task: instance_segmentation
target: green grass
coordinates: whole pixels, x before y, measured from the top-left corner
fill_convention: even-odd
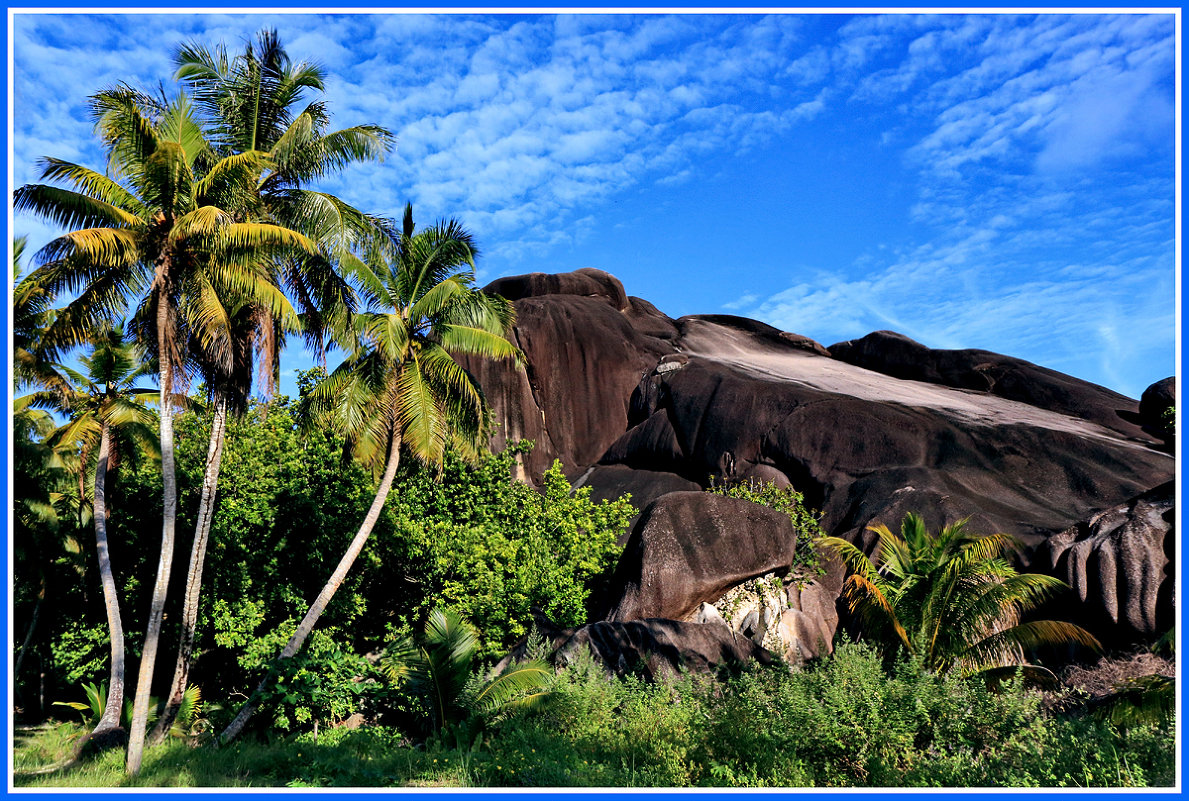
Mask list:
[[[724,684],[695,677],[653,685],[635,679],[609,680],[586,659],[559,673],[549,702],[529,716],[509,721],[480,739],[461,743],[451,734],[417,743],[387,726],[323,730],[316,743],[311,732],[263,743],[245,738],[219,750],[173,742],[147,750],[141,774],[131,780],[123,774],[123,752],[110,752],[81,764],[38,773],[68,760],[82,726],[63,724],[17,732],[14,784],[18,787],[295,787],[804,786],[849,787],[910,786],[1126,787],[1169,786],[1174,780],[1174,728],[1169,722],[1120,729],[1088,715],[1055,713],[1044,705],[1042,695],[1014,683],[995,693],[980,682],[931,674],[908,662],[888,669],[874,651],[844,643],[833,658],[792,674],[783,668],[750,670]]]

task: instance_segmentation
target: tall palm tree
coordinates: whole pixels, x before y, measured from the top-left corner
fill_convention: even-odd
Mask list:
[[[199,43],[184,44],[175,54],[176,76],[191,92],[207,123],[210,141],[220,155],[267,153],[267,169],[257,175],[258,213],[313,238],[330,258],[329,263],[319,254],[305,254],[281,265],[281,279],[305,316],[307,341],[321,353],[328,325],[343,325],[351,308],[349,287],[333,265],[352,273],[362,254],[374,258],[395,258],[389,246],[394,235],[388,220],[363,213],[333,195],[310,188],[310,183],[337,173],[356,161],[382,161],[396,141],[388,129],[369,123],[329,132],[330,118],[324,101],[304,102],[307,92],[324,90],[324,69],[308,62],[293,63],[274,30],[262,30],[241,54],[231,57],[222,43],[211,50]]]
[[[130,775],[140,771],[150,690],[172,562],[177,498],[171,401],[176,380],[184,380],[185,343],[193,336],[212,352],[218,352],[220,321],[227,318],[221,299],[229,291],[250,296],[278,317],[294,316],[292,308],[261,265],[265,255],[281,256],[294,251],[319,252],[314,242],[299,233],[275,224],[238,221],[233,214],[254,196],[252,177],[263,157],[255,152],[216,159],[184,93],[169,103],[156,103],[141,93],[122,87],[92,97],[92,113],[109,154],[111,176],[56,159],[43,159],[42,179],[67,183],[69,190],[49,184],[26,185],[16,191],[15,209],[34,213],[72,230],[39,250],[37,275],[49,293],[78,290],[79,294],[48,326],[46,341],[59,349],[85,341],[88,333],[139,299],[140,332],[159,366],[161,455],[163,479],[163,525],[161,550],[136,690],[127,764]]]
[[[392,134],[380,126],[366,125],[326,134],[328,116],[322,103],[315,102],[296,112],[306,90],[323,90],[323,72],[317,65],[292,63],[274,31],[263,31],[234,59],[221,44],[213,53],[198,43],[185,45],[176,53],[177,78],[191,88],[215,151],[224,156],[265,153],[254,176],[255,196],[239,213],[243,218],[269,220],[299,230],[316,241],[327,254],[295,254],[272,265],[275,282],[285,287],[303,313],[303,333],[322,355],[326,321],[344,321],[353,304],[350,288],[334,267],[345,262],[349,269],[358,261],[356,251],[373,252],[387,241],[387,222],[359,212],[332,195],[309,189],[302,184],[364,159],[381,160],[392,144]],[[209,448],[184,597],[178,655],[167,703],[150,738],[154,743],[164,738],[183,702],[192,663],[204,561],[214,510],[228,412],[238,415],[245,411],[252,386],[252,358],[255,351],[266,395],[273,391],[281,346],[288,331],[257,304],[239,303],[226,321],[225,338],[232,360],[210,360],[195,348],[214,407]]]
[[[158,390],[133,386],[135,381],[151,372],[151,368],[143,362],[141,349],[127,340],[122,326],[115,326],[96,332],[92,339],[89,353],[80,358],[85,374],[63,366],[59,368],[74,384],[70,391],[53,390],[34,393],[25,399],[29,404],[68,414],[71,419],[48,437],[52,446],[79,451],[79,497],[86,498],[85,477],[91,454],[96,454],[93,482],[93,518],[101,581],[109,628],[111,656],[110,687],[104,710],[90,737],[101,738],[115,734],[119,727],[124,693],[124,630],[110,557],[107,528],[110,512],[106,498],[107,477],[116,470],[121,454],[130,455],[142,452],[158,456],[154,415],[144,404],[157,398]]]
[[[363,548],[385,504],[403,451],[428,465],[440,465],[448,444],[473,457],[483,449],[488,412],[480,389],[453,357],[462,353],[522,363],[522,353],[506,339],[514,318],[513,308],[506,299],[481,293],[474,286],[475,247],[471,235],[452,219],[415,234],[411,204],[405,210],[395,261],[357,271],[368,310],[356,315],[342,342],[349,354],[345,361],[310,393],[311,418],[332,426],[346,438],[348,452],[374,469],[382,465],[378,489],[365,518],[341,560],[278,657],[286,660],[298,652]],[[268,676],[219,738],[225,743],[238,735],[254,711],[256,700]]]
[[[240,417],[249,406],[253,381],[254,352],[259,352],[263,370],[271,372],[279,352],[276,338],[262,335],[262,331],[271,331],[275,321],[259,306],[249,301],[234,305],[229,304],[224,334],[232,356],[229,363],[209,356],[196,341],[191,344],[191,357],[206,386],[213,411],[207,456],[183,600],[179,646],[173,677],[165,705],[149,738],[152,744],[166,738],[185,702],[195,642],[204,561],[215,509],[215,502],[229,416]]]
[[[1098,641],[1084,629],[1066,622],[1044,620],[1021,622],[1024,615],[1069,586],[1054,577],[1018,573],[1002,555],[1018,545],[1009,534],[978,535],[968,531],[965,520],[945,526],[937,535],[928,531],[921,517],[909,512],[904,519],[898,535],[882,524],[869,527],[878,535],[879,547],[871,558],[850,543],[838,537],[824,537],[821,543],[836,550],[852,572],[842,591],[853,612],[874,632],[886,634],[922,659],[927,668],[936,671],[955,669],[966,675],[991,671],[1022,669],[1026,672],[1048,674],[1044,669],[1026,663],[1026,653],[1040,646],[1078,644],[1098,649]]]

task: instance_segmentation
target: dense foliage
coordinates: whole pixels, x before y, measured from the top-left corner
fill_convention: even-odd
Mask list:
[[[291,730],[339,721],[360,710],[367,695],[352,678],[366,674],[362,654],[377,652],[395,636],[418,628],[434,606],[446,606],[473,620],[482,632],[481,654],[489,658],[529,630],[533,605],[566,626],[583,622],[590,589],[612,568],[619,551],[616,542],[634,511],[627,501],[593,503],[586,489],[574,493],[558,467],[548,472],[542,493],[510,479],[519,445],[470,467],[450,453],[437,474],[411,463],[403,466],[372,540],[328,609],[307,648],[285,671],[299,680],[277,696],[283,702],[268,720]],[[230,421],[219,496],[212,528],[206,594],[200,607],[194,684],[246,694],[293,629],[369,505],[373,491],[371,474],[342,459],[341,443],[323,432],[302,438],[295,421],[297,403],[284,398],[254,406],[243,419]],[[80,684],[104,679],[107,649],[104,611],[94,571],[94,537],[81,536],[71,545],[81,553],[61,552],[45,569],[79,571],[82,577],[52,582],[54,611],[43,610],[33,639],[45,671],[45,704],[81,695]],[[159,472],[148,462],[128,467],[110,489],[112,562],[129,624],[130,655],[137,656],[139,619],[147,606],[153,537],[160,514]],[[186,413],[177,418],[180,532],[193,531],[211,418],[209,414]],[[37,598],[23,591],[16,606],[18,631],[27,628]],[[27,668],[17,678],[21,699],[37,699],[39,676]],[[18,585],[36,590],[38,563],[30,559],[18,568]],[[23,707],[34,718],[42,712],[33,704]]]
[[[433,738],[416,748],[403,731],[389,727],[342,728],[305,733],[263,746],[245,740],[216,751],[172,746],[150,753],[144,774],[131,781],[122,775],[117,754],[50,777],[21,774],[54,759],[52,745],[65,735],[51,731],[22,745],[16,756],[17,786],[78,785],[490,786],[918,786],[1128,787],[1170,785],[1174,779],[1173,727],[1150,723],[1122,731],[1090,715],[1059,715],[1047,710],[1042,696],[1014,681],[994,693],[981,681],[925,671],[917,661],[900,662],[889,674],[878,654],[865,646],[843,643],[832,658],[796,673],[780,667],[749,670],[721,685],[708,678],[648,684],[637,679],[610,680],[590,660],[580,660],[557,674],[549,699],[536,711],[508,722],[484,739],[460,744],[452,738]]]

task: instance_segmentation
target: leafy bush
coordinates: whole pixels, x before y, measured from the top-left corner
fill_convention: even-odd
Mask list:
[[[348,652],[324,632],[315,631],[302,651],[282,663],[261,700],[261,708],[272,714],[272,725],[283,732],[311,730],[316,722],[335,727],[354,714],[368,710],[372,700],[384,693],[380,674],[364,657]]]
[[[531,608],[538,605],[551,620],[566,627],[586,622],[586,603],[593,585],[612,570],[620,549],[616,542],[635,512],[627,499],[594,503],[589,487],[574,491],[556,462],[545,474],[541,492],[511,479],[515,456],[532,445],[522,443],[490,456],[473,469],[449,454],[440,476],[419,472],[403,477],[388,502],[396,531],[385,564],[400,565],[401,572],[394,579],[416,587],[415,616],[420,619],[436,606],[454,609],[482,631],[480,656],[488,658],[527,633],[532,621]]]

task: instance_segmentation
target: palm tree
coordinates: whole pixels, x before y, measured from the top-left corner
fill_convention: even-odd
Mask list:
[[[64,448],[79,452],[78,476],[80,500],[86,497],[85,476],[91,454],[97,450],[93,480],[93,517],[100,574],[109,627],[111,656],[111,675],[106,707],[90,737],[111,740],[119,725],[124,693],[124,633],[117,592],[111,565],[107,529],[110,512],[106,500],[107,476],[115,471],[120,454],[143,452],[156,456],[158,451],[154,429],[155,415],[143,404],[157,398],[157,390],[137,388],[133,384],[137,379],[150,373],[137,346],[127,341],[122,325],[98,331],[92,338],[90,353],[80,358],[85,374],[63,366],[58,369],[74,383],[70,391],[53,390],[34,393],[22,400],[28,404],[69,414],[70,420],[50,435],[48,442],[55,448]]]
[[[321,355],[328,325],[344,325],[351,307],[350,288],[333,265],[353,273],[362,253],[372,258],[395,258],[388,246],[394,236],[389,221],[360,212],[334,195],[308,188],[309,183],[339,172],[356,161],[382,161],[395,142],[392,132],[378,125],[360,125],[328,132],[329,116],[324,102],[312,100],[299,109],[306,92],[324,90],[324,69],[308,62],[293,63],[281,44],[275,30],[263,30],[238,56],[230,57],[222,43],[212,51],[197,42],[184,45],[175,53],[176,78],[189,88],[208,124],[209,137],[219,155],[267,153],[267,169],[257,175],[257,212],[282,225],[299,230],[319,243],[329,262],[320,254],[304,254],[282,265],[281,279],[304,313],[306,339]]]
[[[391,644],[381,660],[382,668],[392,682],[408,678],[412,690],[426,698],[429,703],[434,730],[440,734],[449,726],[468,721],[493,721],[533,706],[545,697],[548,681],[553,672],[547,664],[537,659],[509,663],[503,670],[486,676],[472,677],[472,666],[479,647],[478,635],[473,627],[452,610],[436,608],[427,617],[421,644],[405,637]],[[473,731],[467,731],[461,739],[468,745]]]
[[[185,701],[193,657],[205,555],[214,515],[218,481],[226,439],[228,415],[240,417],[248,409],[253,383],[253,351],[260,351],[262,363],[271,371],[279,353],[277,338],[261,335],[273,328],[274,322],[260,306],[248,301],[232,306],[228,304],[224,335],[230,355],[230,363],[210,357],[196,341],[191,346],[191,358],[203,378],[213,410],[210,435],[196,524],[183,599],[180,639],[174,673],[165,705],[149,738],[150,743],[160,742],[170,732]]]
[[[487,295],[474,288],[474,242],[457,221],[444,222],[415,234],[411,204],[405,210],[397,260],[372,269],[361,265],[358,274],[369,310],[354,316],[351,330],[342,337],[348,358],[313,390],[310,397],[310,418],[326,423],[346,437],[346,451],[374,469],[382,466],[378,489],[367,514],[342,559],[281,652],[279,659],[290,658],[300,649],[368,539],[390,491],[403,448],[424,464],[439,465],[450,443],[472,459],[484,446],[487,412],[479,387],[453,357],[459,353],[522,363],[522,353],[506,339],[514,318],[513,306],[503,298]],[[267,677],[220,737],[224,743],[237,736],[255,709],[255,699],[268,681]]]
[[[325,134],[328,118],[323,104],[315,102],[294,114],[305,90],[323,90],[322,68],[305,63],[293,65],[274,31],[264,31],[238,56],[231,60],[222,44],[213,53],[198,43],[182,46],[176,55],[177,77],[192,89],[196,104],[206,117],[208,138],[217,152],[224,157],[267,152],[254,176],[255,194],[239,213],[244,218],[271,220],[303,232],[333,257],[329,261],[320,254],[296,254],[272,264],[274,280],[285,287],[302,310],[306,339],[322,353],[326,320],[344,320],[352,305],[349,286],[333,267],[335,262],[352,264],[358,260],[354,249],[374,250],[388,229],[385,221],[362,214],[334,196],[305,188],[302,183],[341,169],[355,160],[382,159],[393,141],[390,132],[376,125],[360,126]],[[239,303],[225,321],[225,348],[232,358],[212,360],[194,347],[214,408],[208,454],[182,609],[182,632],[169,696],[150,741],[163,740],[184,698],[192,662],[205,553],[210,532],[229,411],[237,416],[245,411],[252,386],[252,355],[256,353],[266,394],[272,394],[285,327],[258,304]]]
[[[1021,622],[1024,615],[1069,586],[1058,579],[1042,575],[1018,573],[1002,555],[1018,545],[1009,534],[978,535],[967,531],[965,520],[945,526],[937,535],[928,531],[921,517],[908,513],[897,535],[881,524],[869,527],[878,535],[879,547],[871,559],[848,541],[835,537],[824,538],[821,543],[836,550],[852,572],[842,591],[851,609],[873,632],[886,635],[920,657],[928,670],[941,671],[954,669],[966,675],[991,671],[1019,669],[1051,676],[1047,670],[1026,663],[1025,653],[1040,646],[1078,644],[1097,649],[1098,641],[1083,629],[1070,623],[1048,620]]]
[[[177,499],[171,402],[175,381],[184,380],[185,344],[192,336],[217,353],[219,322],[227,317],[220,299],[233,289],[238,296],[250,295],[277,317],[293,316],[292,308],[261,265],[265,255],[279,256],[297,250],[315,253],[319,248],[304,235],[275,224],[237,221],[233,213],[255,194],[251,179],[263,157],[254,153],[215,159],[184,93],[170,103],[157,102],[125,86],[92,97],[92,114],[109,152],[111,177],[58,159],[43,159],[42,180],[65,182],[73,189],[44,184],[22,186],[15,194],[15,209],[34,213],[73,230],[48,244],[36,256],[41,265],[34,273],[47,292],[78,291],[78,295],[49,325],[45,339],[49,348],[65,348],[85,341],[90,331],[119,315],[129,303],[139,299],[140,333],[159,366],[161,455],[163,479],[163,519],[162,544],[137,685],[127,765],[129,774],[138,772],[142,756],[150,688],[172,562]]]

